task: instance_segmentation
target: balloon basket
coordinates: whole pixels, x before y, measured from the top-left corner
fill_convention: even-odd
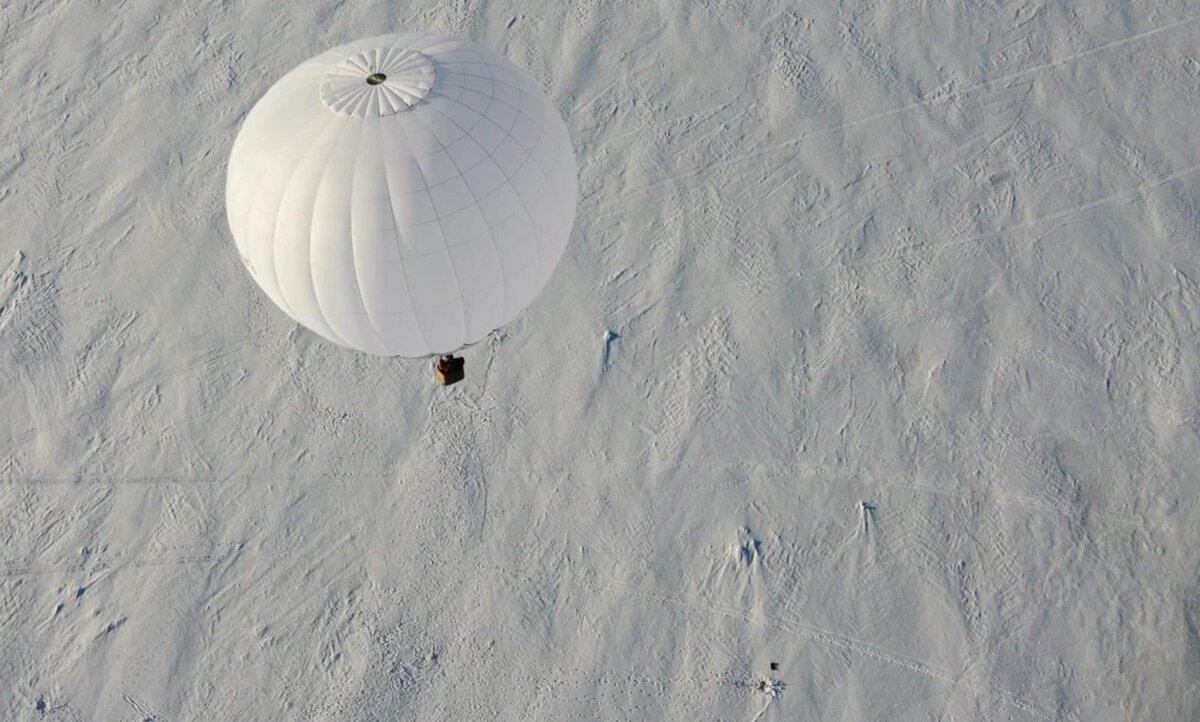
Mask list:
[[[457,357],[450,355],[439,358],[435,365],[435,374],[438,382],[443,386],[448,386],[458,382],[465,378],[465,360],[461,357]]]

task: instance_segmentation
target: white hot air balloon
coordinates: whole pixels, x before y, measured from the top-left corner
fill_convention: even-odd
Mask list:
[[[504,57],[474,43],[442,36],[395,34],[348,43],[305,62],[279,80],[250,111],[234,143],[228,166],[226,197],[229,224],[245,265],[266,295],[295,320],[334,343],[373,354],[410,357],[446,354],[477,341],[514,318],[544,286],[563,252],[573,225],[577,196],[576,166],[569,135],[558,111],[535,80]]]

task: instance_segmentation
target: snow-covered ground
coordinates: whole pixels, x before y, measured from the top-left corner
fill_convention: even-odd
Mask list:
[[[3,0],[0,18],[0,718],[7,720],[1192,720],[1200,718],[1200,88],[1200,9],[1185,0],[782,0],[298,2]],[[427,362],[363,356],[318,339],[273,307],[242,268],[224,219],[224,164],[243,115],[280,75],[323,49],[364,36],[420,29],[455,34],[495,47],[539,77],[566,118],[580,159],[581,197],[573,241],[549,286],[517,323],[468,351],[468,381],[437,389]]]

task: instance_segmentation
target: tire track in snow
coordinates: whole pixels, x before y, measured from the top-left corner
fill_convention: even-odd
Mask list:
[[[193,554],[158,554],[122,560],[119,554],[110,560],[102,559],[97,562],[89,561],[41,564],[12,562],[0,566],[0,578],[29,577],[38,577],[80,573],[95,574],[153,567],[171,567],[201,565],[215,562],[239,551],[246,545],[242,543],[226,545],[205,553]]]
[[[1174,21],[1147,31],[1109,42],[1069,56],[975,84],[964,89],[943,93],[934,92],[926,98],[806,133],[792,140],[759,148],[737,156],[714,162],[656,182],[646,184],[613,199],[612,203],[619,207],[608,213],[596,214],[594,221],[614,214],[626,212],[622,204],[665,185],[676,183],[705,174],[722,167],[755,160],[765,155],[773,155],[802,144],[809,140],[820,138],[851,128],[900,115],[909,111],[964,97],[1008,82],[1025,79],[1046,71],[1069,65],[1116,48],[1123,47],[1195,22],[1200,19],[1200,14]]]
[[[809,639],[831,650],[837,650],[897,667],[942,683],[952,688],[962,686],[982,695],[989,695],[1005,706],[1018,710],[1032,717],[1050,722],[1054,717],[1035,705],[1010,692],[979,683],[964,681],[961,675],[921,660],[889,652],[860,639],[797,620],[758,615],[753,610],[712,601],[697,594],[685,592],[674,596],[664,595],[616,581],[572,576],[559,580],[594,589],[599,592],[610,591],[631,599],[644,601],[690,614],[706,614],[765,627],[774,628]],[[481,570],[499,574],[511,582],[520,582],[526,585],[538,585],[539,579],[513,570],[494,567],[485,567]]]
[[[662,473],[666,471],[705,472],[720,476],[733,472],[743,474],[752,467],[765,478],[811,479],[826,478],[834,482],[851,477],[859,478],[880,490],[901,489],[971,501],[987,501],[1024,510],[1032,514],[1077,519],[1082,513],[1070,502],[994,490],[975,491],[941,486],[919,479],[886,482],[864,477],[861,470],[844,467],[815,468],[809,465],[789,465],[764,466],[750,458],[729,460],[725,465],[674,463],[664,466],[655,462],[649,448],[640,454],[646,459],[635,461],[610,460],[590,465],[575,463],[568,466],[555,461],[543,450],[545,471],[531,470],[528,466],[508,467],[489,467],[490,475],[523,478],[531,475],[541,478],[547,472],[563,475],[579,470],[600,470],[626,474]],[[286,485],[318,486],[331,483],[346,484],[370,480],[395,478],[395,470],[382,470],[376,473],[334,473],[314,475],[241,475],[198,477],[150,476],[146,477],[0,478],[0,486],[37,486],[86,485],[118,487],[129,486],[222,485],[239,486],[254,482],[274,482]],[[1123,514],[1093,508],[1088,510],[1087,517],[1136,531],[1145,530],[1145,519],[1135,515]],[[549,512],[549,516],[563,521],[559,513]],[[610,548],[608,555],[615,561],[619,558]],[[725,482],[716,482],[712,486],[723,489]],[[754,374],[736,373],[740,379]],[[778,373],[773,369],[759,374]],[[693,484],[691,489],[704,488]]]
[[[840,125],[817,132],[824,134],[904,113],[910,110],[961,97],[1008,82],[1022,79],[1064,66],[1069,65],[1116,48],[1135,43],[1195,22],[1200,19],[1200,14],[1180,19],[1143,32],[1128,36],[1055,60],[984,81],[960,90],[939,95],[935,90],[932,96],[909,104],[852,120]]]
[[[947,239],[933,243],[920,242],[904,244],[859,261],[843,262],[832,261],[809,270],[790,272],[760,279],[760,283],[783,283],[798,279],[814,279],[838,270],[864,268],[903,262],[909,253],[935,253],[951,248],[974,245],[1005,238],[1015,233],[1031,231],[1050,224],[1057,224],[1051,230],[1064,227],[1089,212],[1137,199],[1149,192],[1165,186],[1200,174],[1200,163],[1162,176],[1151,181],[1139,184],[1129,189],[1019,224],[960,239]],[[643,294],[642,302],[649,308],[668,300],[674,301],[690,297],[707,297],[740,281],[736,279],[713,284],[698,289],[662,295]],[[635,301],[631,299],[620,304],[626,307]]]

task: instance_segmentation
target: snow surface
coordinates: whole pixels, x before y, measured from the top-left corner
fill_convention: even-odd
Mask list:
[[[0,12],[0,712],[0,720],[1192,720],[1200,718],[1200,335],[1200,148],[1200,10],[1186,0],[999,0],[371,2],[3,0]],[[573,242],[545,292],[507,331],[468,350],[467,382],[438,389],[427,362],[374,358],[328,344],[278,313],[243,270],[223,217],[224,164],[243,115],[278,77],[322,49],[381,32],[425,30],[459,35],[497,48],[542,80],[571,127],[580,161],[581,198]]]

